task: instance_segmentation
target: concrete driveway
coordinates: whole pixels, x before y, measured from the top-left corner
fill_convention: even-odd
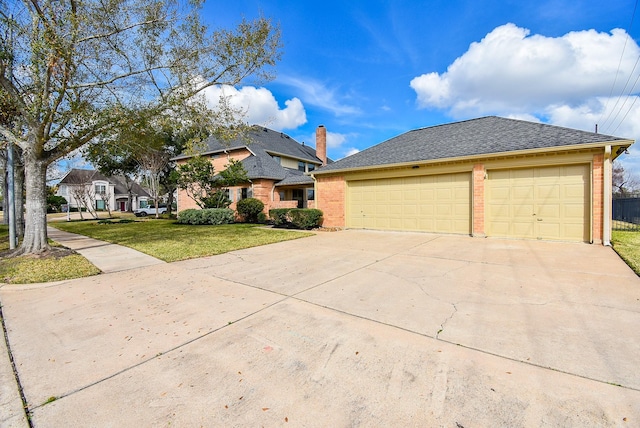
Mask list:
[[[34,426],[437,426],[450,427],[507,426],[640,426],[640,280],[611,249],[594,245],[488,239],[423,234],[346,231],[320,233],[313,237],[211,257],[108,274],[44,287],[15,286],[0,288],[0,298],[13,354]]]

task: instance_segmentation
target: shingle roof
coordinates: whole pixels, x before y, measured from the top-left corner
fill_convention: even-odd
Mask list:
[[[624,144],[630,140],[611,136],[533,122],[492,116],[412,130],[321,168],[313,173],[331,172],[330,171],[443,159],[519,151],[527,150],[619,141]]]
[[[226,144],[213,137],[209,138],[206,142],[206,148],[200,153],[205,154],[227,151],[246,147],[256,155],[267,153],[280,154],[297,159],[303,160],[316,163],[321,163],[321,161],[315,154],[315,149],[298,142],[286,134],[262,127],[254,126],[248,133],[246,137],[233,140]],[[173,159],[182,159],[190,157],[192,155],[181,154]]]
[[[127,188],[123,177],[110,176],[106,176],[96,170],[72,169],[60,180],[60,184],[75,185],[84,185],[89,184],[94,181],[105,181],[114,184],[114,194],[117,195],[128,194]],[[133,195],[150,197],[149,193],[136,182],[132,183],[132,191]]]
[[[72,185],[85,184],[89,183],[93,181],[110,181],[102,174],[96,170],[72,169],[60,180],[60,184],[70,184]]]
[[[293,170],[289,169],[287,172],[287,176],[277,183],[275,187],[294,185],[306,185],[313,186],[314,182],[313,178],[298,170]]]
[[[321,161],[317,156],[314,148],[300,143],[286,134],[263,127],[254,126],[245,138],[240,138],[225,144],[213,137],[206,140],[206,148],[201,151],[203,155],[246,148],[254,154],[241,162],[247,171],[249,179],[261,179],[286,180],[285,184],[279,183],[279,185],[296,184],[313,184],[313,179],[296,170],[283,167],[272,157],[280,155],[319,165]],[[186,159],[193,155],[182,154],[172,160]]]

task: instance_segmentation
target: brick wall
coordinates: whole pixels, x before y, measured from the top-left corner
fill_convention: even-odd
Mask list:
[[[593,234],[592,238],[594,243],[602,243],[603,235],[603,208],[604,186],[604,154],[597,154],[593,156],[592,169],[593,184],[592,182],[593,204],[592,220],[593,228]]]
[[[264,212],[268,215],[269,210],[273,208],[274,201],[272,199],[272,193],[273,187],[275,182],[272,180],[261,179],[253,181],[252,185],[253,189],[253,197],[262,201],[264,205]]]
[[[321,175],[316,177],[317,181],[316,186],[315,202],[318,209],[322,210],[323,214],[323,227],[345,227],[345,198],[346,184],[343,176],[325,176]]]
[[[485,235],[484,223],[485,219],[484,202],[485,176],[485,169],[483,164],[476,164],[473,168],[472,178],[473,198],[472,200],[473,204],[473,215],[472,213],[473,222],[472,235],[484,237]]]

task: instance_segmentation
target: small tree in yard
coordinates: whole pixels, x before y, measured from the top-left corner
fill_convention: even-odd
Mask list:
[[[161,176],[163,173],[169,162],[169,157],[167,153],[160,150],[149,148],[138,155],[140,167],[147,181],[151,196],[155,203],[155,217],[159,218],[158,203],[160,194]]]
[[[208,208],[227,208],[231,202],[227,195],[227,188],[248,181],[247,172],[240,161],[231,159],[225,169],[217,175],[211,162],[202,156],[194,156],[188,160],[185,164],[180,165],[178,169],[180,176],[178,182],[179,187],[185,190],[188,196],[195,201],[198,206],[203,209]]]
[[[103,190],[101,191],[97,194],[104,203],[105,207],[107,210],[109,218],[111,218],[112,217],[110,201],[112,194],[111,190],[109,185],[105,185],[107,186],[104,186]]]
[[[82,212],[83,208],[94,218],[97,220],[98,216],[94,208],[96,197],[95,192],[90,182],[86,184],[76,185],[70,188],[69,192],[79,205],[78,210],[80,214],[80,218],[84,219]]]

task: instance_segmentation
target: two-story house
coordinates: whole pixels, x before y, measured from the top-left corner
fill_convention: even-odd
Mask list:
[[[127,211],[147,207],[150,196],[139,184],[123,177],[106,176],[98,171],[94,170],[72,169],[62,178],[59,184],[57,195],[64,197],[72,208],[78,208],[89,202],[94,209],[100,210]],[[85,202],[80,201],[85,198]]]
[[[246,170],[249,182],[230,188],[228,195],[232,202],[231,209],[241,199],[251,197],[261,200],[265,206],[265,211],[275,208],[315,208],[314,182],[312,177],[305,174],[327,164],[326,147],[326,129],[322,125],[317,128],[316,137],[316,148],[298,142],[286,134],[259,126],[254,126],[246,137],[224,143],[215,138],[209,138],[206,142],[206,148],[199,153],[210,160],[216,172],[223,171],[230,160],[240,161]],[[178,190],[177,211],[198,207],[194,200],[190,198],[184,190]],[[180,165],[186,162],[192,155],[183,154],[173,159]]]

